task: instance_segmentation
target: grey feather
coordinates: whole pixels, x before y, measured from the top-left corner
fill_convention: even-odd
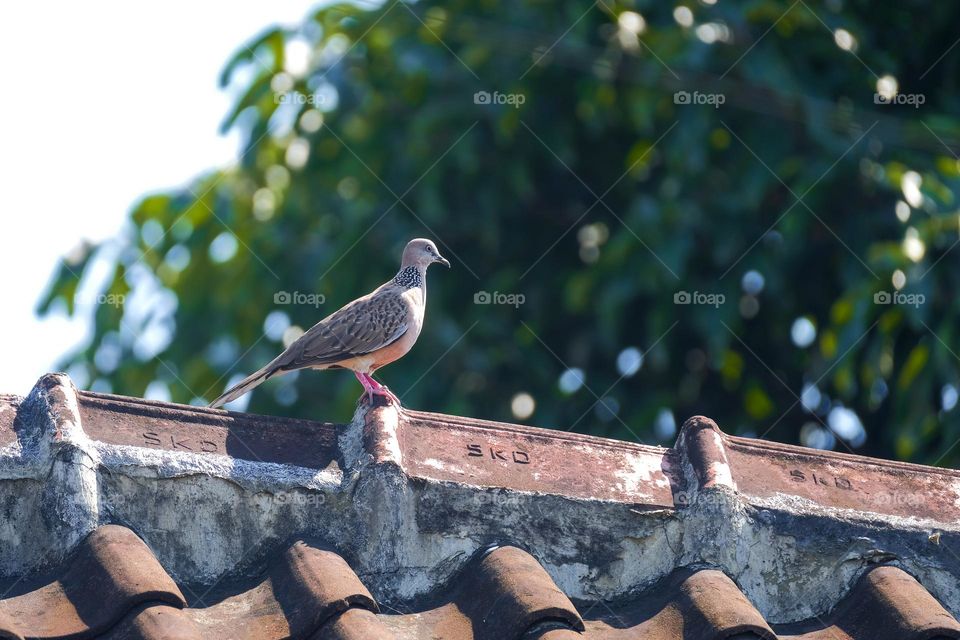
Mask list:
[[[271,362],[224,393],[210,404],[214,409],[243,395],[270,377],[293,370],[331,364],[376,351],[390,345],[401,337],[407,329],[409,309],[400,296],[403,288],[392,280],[369,295],[348,304],[319,322],[306,332]]]
[[[393,287],[382,287],[369,296],[352,302],[315,325],[289,346],[287,350],[271,363],[277,369],[290,370],[332,363],[372,352],[387,346],[401,337],[406,330],[408,310]]]

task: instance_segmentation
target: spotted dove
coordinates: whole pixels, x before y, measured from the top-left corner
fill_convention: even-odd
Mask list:
[[[400,358],[410,350],[419,336],[423,323],[426,299],[426,271],[431,263],[440,263],[449,268],[450,263],[440,255],[434,242],[424,239],[414,239],[407,244],[402,255],[401,268],[395,277],[372,292],[349,303],[317,323],[269,363],[226,391],[211,403],[210,407],[219,407],[240,397],[268,379],[293,370],[343,368],[352,370],[364,389],[366,397],[372,401],[375,395],[382,395],[399,406],[399,399],[383,385],[371,378],[374,371]]]

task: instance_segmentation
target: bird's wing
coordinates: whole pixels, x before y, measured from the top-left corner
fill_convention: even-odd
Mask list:
[[[288,370],[333,363],[382,349],[400,338],[407,330],[410,320],[410,310],[400,291],[390,286],[385,286],[364,297],[350,303],[318,323],[297,340],[271,364],[273,370]]]

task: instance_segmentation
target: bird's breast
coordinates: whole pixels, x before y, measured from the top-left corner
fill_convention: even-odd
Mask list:
[[[425,294],[419,287],[407,291],[402,294],[408,309],[407,329],[401,337],[391,344],[375,353],[376,361],[373,367],[378,368],[398,359],[410,351],[417,339],[423,326],[425,306],[424,304]]]

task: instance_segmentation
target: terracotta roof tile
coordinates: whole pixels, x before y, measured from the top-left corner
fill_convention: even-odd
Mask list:
[[[317,549],[301,541],[294,544],[273,566],[270,572],[270,583],[273,597],[280,606],[289,626],[290,635],[298,637],[306,635],[352,607],[361,607],[375,613],[379,610],[372,597],[342,557],[332,552]]]
[[[163,605],[147,604],[132,611],[122,620],[101,637],[105,640],[212,640],[203,634],[199,626],[193,621],[188,613],[177,608]]]
[[[165,603],[174,606],[182,606],[186,604],[178,587],[162,568],[147,546],[130,530],[120,526],[106,525],[93,532],[78,548],[68,568],[58,580],[32,592],[0,601],[0,615],[9,622],[8,632],[18,632],[23,636],[43,638],[57,638],[105,631],[134,607],[145,602]]]
[[[892,461],[872,459],[831,451],[825,451],[755,439],[731,436],[722,432],[713,420],[699,416],[685,422],[679,446],[687,450],[696,470],[701,487],[726,486],[751,501],[761,504],[791,496],[829,507],[908,518],[923,518],[938,522],[960,521],[960,471]]]
[[[724,640],[738,634],[748,634],[744,637],[775,640],[775,635],[762,616],[753,606],[730,578],[719,571],[711,570],[692,571],[682,568],[646,591],[645,595],[626,606],[614,608],[607,605],[592,608],[599,618],[587,622],[588,637],[609,640],[618,640],[639,637],[655,640],[685,640],[690,637],[705,640]]]
[[[929,640],[933,638],[960,638],[960,625],[910,574],[891,566],[880,566],[866,572],[851,591],[828,616],[799,624],[780,626],[780,638],[784,640]]]
[[[577,630],[583,630],[583,623],[576,609],[534,557],[515,547],[502,547],[491,550],[460,574],[460,580],[452,592],[451,602],[443,607],[446,611],[444,618],[434,629],[450,638],[475,638],[479,640],[497,640],[501,638],[516,637],[540,623],[548,621],[560,621]]]
[[[64,376],[46,376],[26,399],[0,395],[0,504],[5,516],[0,554],[0,582],[20,590],[0,596],[0,637],[86,640],[91,638],[169,640],[626,640],[923,640],[960,637],[960,589],[960,473],[729,436],[707,418],[690,419],[673,448],[651,447],[523,426],[363,405],[349,424],[336,425],[249,415],[77,392]]]
[[[442,481],[467,481],[478,486],[509,487],[523,491],[555,492],[559,486],[567,496],[672,507],[673,500],[669,478],[671,459],[665,448],[608,440],[577,434],[415,411],[404,411],[395,429],[396,446],[389,451],[396,451],[405,470],[410,476]],[[389,409],[380,408],[367,413],[368,435],[390,423]]]
[[[310,640],[397,640],[395,635],[387,629],[382,620],[375,614],[367,609],[355,608],[350,608],[325,625],[312,636]]]
[[[190,610],[190,614],[202,629],[206,638],[228,638],[256,640],[267,638],[304,638],[330,624],[346,611],[361,608],[376,614],[378,608],[370,594],[344,560],[337,554],[314,547],[299,540],[271,563],[265,580],[255,587],[207,607]]]
[[[336,425],[286,418],[227,412],[199,407],[188,407],[84,391],[80,397],[79,412],[85,432],[92,438],[107,444],[152,448],[178,452],[228,455],[234,459],[294,465],[321,470],[337,460]]]
[[[7,640],[25,640],[18,630],[19,626],[15,624],[13,620],[7,615],[0,611],[0,639]]]
[[[418,612],[381,614],[371,595],[342,557],[299,540],[273,560],[262,583],[209,606],[187,607],[176,586],[139,538],[124,527],[106,525],[93,532],[80,546],[63,578],[33,591],[0,601],[0,638],[102,638],[112,640],[280,640],[284,638],[319,640],[577,640],[624,640],[635,638],[650,640],[926,640],[937,638],[960,638],[960,625],[911,575],[887,565],[868,570],[829,616],[795,624],[770,626],[729,577],[713,569],[680,569],[623,603],[583,603],[584,617],[533,556],[515,547],[493,548],[467,565]]]

